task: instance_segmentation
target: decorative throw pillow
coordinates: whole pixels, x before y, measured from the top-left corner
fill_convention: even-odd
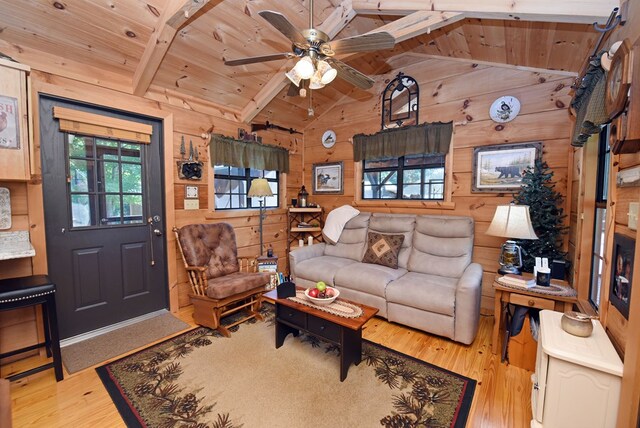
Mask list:
[[[384,234],[373,232],[368,232],[368,245],[362,262],[377,264],[395,269],[398,268],[398,254],[404,240],[404,234]]]

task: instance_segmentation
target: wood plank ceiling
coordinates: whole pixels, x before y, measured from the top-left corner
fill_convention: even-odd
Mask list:
[[[28,48],[119,74],[132,81],[132,93],[142,74],[147,73],[153,89],[168,90],[205,100],[236,115],[240,120],[269,121],[302,129],[346,95],[354,98],[376,96],[337,79],[325,88],[313,92],[312,101],[315,117],[308,117],[309,98],[287,97],[288,84],[282,73],[294,65],[295,59],[233,67],[224,66],[223,60],[291,51],[291,43],[257,14],[261,9],[281,12],[299,29],[308,28],[309,2],[297,0],[35,0],[0,0],[0,39],[17,51]],[[594,15],[602,17],[599,22],[605,21],[615,2],[577,2],[573,0],[540,0],[534,14],[527,8],[510,14],[491,0],[474,1],[474,12],[463,10],[451,0],[439,3],[439,10],[453,10],[449,15],[433,15],[431,2],[383,2],[340,0],[315,0],[314,25],[338,39],[374,31],[384,26],[400,41],[394,49],[347,56],[343,61],[377,80],[401,70],[392,70],[389,63],[407,65],[431,56],[569,72],[578,71],[598,35],[588,21]],[[428,29],[422,16],[413,15],[416,22],[410,22],[412,12],[421,9],[440,23]],[[160,34],[168,20],[177,18],[183,27],[169,32],[168,41]],[[168,49],[155,52],[147,51],[166,41]],[[186,6],[194,7],[195,15],[180,16]],[[539,16],[539,21],[517,19],[516,12],[533,19]],[[159,57],[157,72],[153,72],[153,54]],[[579,16],[568,13],[573,3]],[[554,16],[544,15],[544,7]],[[143,94],[146,86],[138,84]],[[556,5],[567,3],[564,9]]]

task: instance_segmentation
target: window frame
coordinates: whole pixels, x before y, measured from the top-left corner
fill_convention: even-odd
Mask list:
[[[251,185],[251,180],[258,178],[264,178],[270,183],[276,183],[277,191],[274,195],[276,198],[276,205],[272,206],[265,205],[265,209],[279,209],[280,207],[281,188],[280,184],[282,175],[279,171],[275,171],[275,178],[269,178],[265,177],[265,172],[270,170],[259,170],[255,168],[244,168],[245,172],[244,176],[236,175],[216,175],[215,171],[216,167],[223,166],[230,169],[232,168],[243,169],[242,167],[236,167],[228,165],[214,165],[212,169],[213,209],[215,211],[223,211],[227,212],[234,211],[238,211],[255,210],[260,208],[260,206],[252,206],[252,197],[248,197],[248,193]],[[239,195],[244,195],[246,199],[246,207],[237,207],[221,208],[216,205],[216,197],[215,180],[218,178],[232,180],[238,180],[245,181],[246,185],[246,193],[242,193]],[[259,176],[252,176],[251,172],[252,169],[259,172]],[[229,193],[229,197],[233,194]]]

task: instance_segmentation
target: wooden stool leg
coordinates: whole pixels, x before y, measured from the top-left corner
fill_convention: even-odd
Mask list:
[[[60,346],[55,299],[55,293],[48,296],[46,302],[48,318],[44,321],[47,324],[46,329],[50,330],[51,350],[56,380],[61,381],[64,379]]]
[[[41,305],[42,313],[43,326],[45,341],[45,347],[46,355],[48,358],[52,357],[52,352],[51,348],[52,346],[50,330],[49,316],[46,303]]]

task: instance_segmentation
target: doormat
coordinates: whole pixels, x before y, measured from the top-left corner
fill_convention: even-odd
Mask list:
[[[178,319],[170,313],[166,312],[153,317],[118,329],[74,344],[66,346],[61,348],[62,360],[67,372],[71,374],[96,365],[152,343],[190,328],[189,324]]]
[[[230,338],[222,338],[218,332],[205,328],[198,328],[96,369],[127,426],[132,427],[176,427],[180,426],[233,428],[290,427],[465,427],[476,385],[476,381],[368,341],[363,341],[362,362],[357,366],[351,366],[344,382],[340,382],[338,350],[335,345],[304,335],[287,337],[282,347],[275,349],[272,305],[265,304],[262,311],[266,322],[252,320],[239,326]]]

